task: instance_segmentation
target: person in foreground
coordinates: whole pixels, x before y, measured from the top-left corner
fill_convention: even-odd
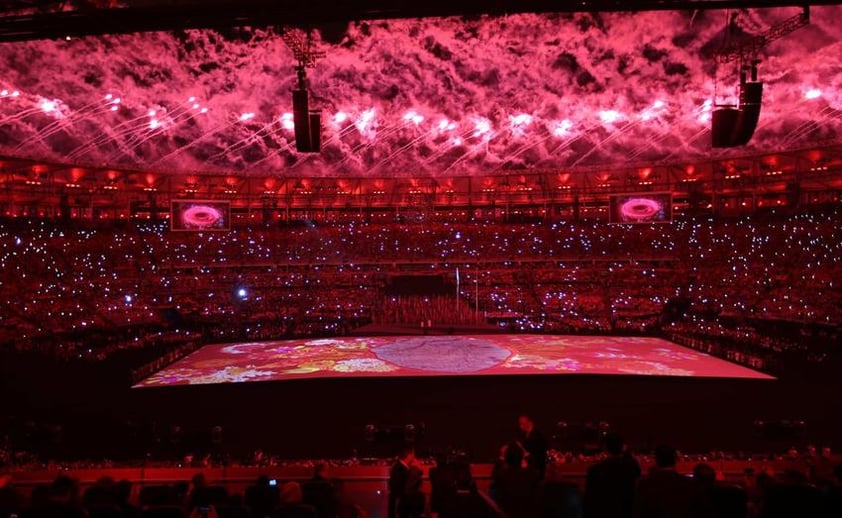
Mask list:
[[[696,481],[681,474],[676,471],[677,454],[675,449],[667,446],[660,446],[655,449],[655,466],[651,472],[638,483],[634,499],[633,514],[634,518],[707,518],[713,516],[711,508],[703,487]]]
[[[635,488],[641,473],[640,465],[626,450],[622,437],[615,433],[610,433],[605,438],[605,445],[607,458],[589,468],[587,472],[584,501],[584,518],[628,518],[632,516],[634,500]]]
[[[389,507],[388,512],[388,518],[411,518],[421,516],[424,511],[426,502],[421,487],[423,476],[423,471],[417,464],[414,451],[410,446],[401,450],[400,455],[391,470],[388,485],[389,492],[388,503]]]

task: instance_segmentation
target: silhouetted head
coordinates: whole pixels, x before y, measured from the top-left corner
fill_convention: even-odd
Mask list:
[[[656,466],[661,469],[670,469],[675,467],[677,462],[677,453],[675,449],[669,446],[662,445],[657,447],[654,452],[655,462]]]
[[[127,504],[131,496],[132,490],[132,484],[130,481],[123,479],[118,482],[116,486],[116,492],[117,498],[119,503],[123,504]]]
[[[318,478],[327,479],[329,474],[329,466],[325,463],[317,463],[314,467],[314,472],[313,474],[314,478]]]
[[[411,463],[415,460],[415,451],[413,447],[409,446],[404,446],[400,451],[398,459],[408,464]]]
[[[196,473],[192,478],[192,484],[194,488],[203,487],[207,486],[206,485],[206,479],[203,473]]]
[[[519,428],[522,432],[526,434],[531,433],[534,428],[534,423],[532,419],[527,415],[521,415],[518,419],[518,424]]]
[[[605,436],[605,448],[608,453],[612,455],[619,455],[623,453],[624,449],[624,443],[623,439],[619,434],[611,432]]]
[[[303,498],[301,485],[296,482],[288,482],[283,487],[280,494],[280,501],[286,504],[294,504],[301,503]]]
[[[716,481],[716,473],[713,467],[705,463],[699,463],[694,467],[693,472],[693,478],[697,480],[706,485],[713,485]]]
[[[65,476],[60,476],[55,479],[50,488],[50,499],[56,502],[67,503],[73,503],[77,500],[78,494],[78,487],[75,481],[69,477]]]

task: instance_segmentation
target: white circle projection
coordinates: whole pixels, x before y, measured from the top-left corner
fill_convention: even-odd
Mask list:
[[[185,226],[192,228],[205,229],[214,227],[221,223],[224,216],[221,210],[209,205],[194,205],[184,210],[182,214],[182,220]]]
[[[633,198],[626,201],[621,205],[620,210],[621,215],[624,221],[641,222],[651,221],[657,216],[662,209],[662,204],[655,200],[646,198]]]
[[[374,353],[378,358],[402,367],[416,370],[456,373],[473,373],[498,366],[512,355],[511,351],[490,340],[479,338],[449,337],[425,337],[405,337],[374,349]]]

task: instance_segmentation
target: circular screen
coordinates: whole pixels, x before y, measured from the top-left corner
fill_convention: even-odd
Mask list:
[[[621,215],[624,221],[635,221],[633,222],[650,221],[655,219],[662,209],[662,204],[655,200],[646,198],[631,198],[623,203],[620,208]]]
[[[223,223],[223,214],[221,210],[209,205],[194,205],[184,210],[182,214],[182,220],[186,227],[203,229],[215,227]]]

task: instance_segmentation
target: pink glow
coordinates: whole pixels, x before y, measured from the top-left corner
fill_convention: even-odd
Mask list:
[[[249,120],[255,117],[255,114],[252,112],[247,112],[240,115],[239,120],[240,122],[244,122]]]
[[[473,136],[476,137],[489,136],[491,129],[491,123],[488,119],[482,118],[477,118],[474,124],[474,129]]]
[[[568,119],[564,119],[562,120],[553,122],[551,126],[551,132],[554,136],[559,137],[563,137],[567,135],[573,127],[573,123]]]
[[[509,116],[510,126],[510,130],[514,136],[525,136],[528,126],[532,123],[533,117],[528,114],[518,114],[513,116]]]
[[[615,122],[619,120],[622,116],[618,111],[614,110],[603,110],[599,112],[600,120],[605,123],[610,124]]]
[[[40,102],[39,107],[46,113],[54,112],[57,108],[57,102],[44,99]]]
[[[456,129],[457,125],[456,123],[447,119],[443,119],[439,122],[438,127],[440,131],[452,131]]]
[[[149,129],[152,130],[158,129],[160,125],[159,121],[156,119],[151,119],[149,123]]]
[[[417,126],[421,124],[424,120],[424,116],[420,114],[413,110],[410,110],[404,114],[403,119],[404,121],[409,122]]]
[[[280,116],[281,125],[284,129],[289,130],[294,130],[294,118],[292,113],[288,112]]]
[[[804,95],[805,99],[812,100],[816,99],[822,96],[822,92],[820,89],[816,88],[811,88],[806,91]]]
[[[376,109],[372,107],[362,112],[355,123],[355,125],[360,134],[372,140],[376,135]]]

